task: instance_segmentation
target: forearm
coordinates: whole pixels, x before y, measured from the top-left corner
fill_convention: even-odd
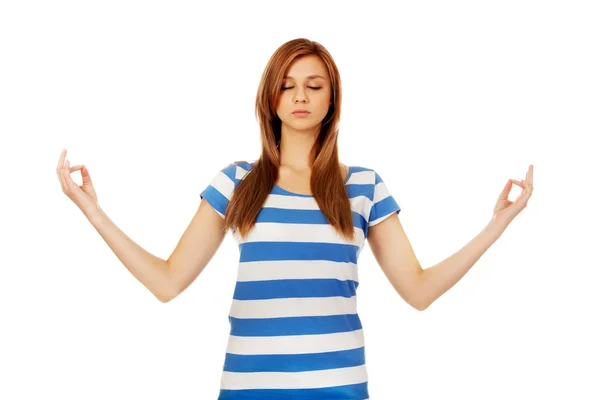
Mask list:
[[[150,254],[131,239],[99,208],[84,213],[96,230],[108,245],[125,267],[129,270],[131,274],[150,290],[161,302],[168,301],[170,294],[170,287],[168,267],[167,261]]]
[[[460,280],[471,268],[487,250],[501,235],[505,228],[496,223],[490,222],[479,234],[466,245],[454,254],[434,266],[424,269],[421,274],[420,287],[419,293],[421,294],[419,303],[421,309],[425,309]]]

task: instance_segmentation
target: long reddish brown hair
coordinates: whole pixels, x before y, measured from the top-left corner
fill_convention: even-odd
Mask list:
[[[261,156],[234,190],[225,217],[225,230],[234,229],[243,237],[251,230],[263,205],[278,179],[280,160],[278,144],[281,138],[281,121],[277,115],[276,110],[281,94],[281,86],[286,72],[296,58],[307,55],[318,55],[326,65],[331,80],[332,96],[330,108],[322,123],[311,152],[315,157],[312,167],[310,184],[312,195],[329,223],[340,234],[350,240],[354,240],[354,228],[350,202],[340,168],[337,143],[341,106],[341,81],[338,69],[330,53],[320,43],[303,38],[287,41],[277,49],[271,57],[266,66],[261,79],[256,98],[255,113],[260,126],[262,147]]]

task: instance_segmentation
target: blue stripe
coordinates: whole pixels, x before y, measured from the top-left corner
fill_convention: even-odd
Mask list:
[[[317,316],[285,317],[273,318],[239,318],[228,316],[231,327],[229,335],[240,336],[275,336],[298,335],[326,334],[352,331],[363,328],[358,314],[339,314],[341,315]]]
[[[288,209],[265,207],[263,207],[259,213],[256,220],[257,223],[266,222],[288,223],[301,224],[326,224],[328,223],[323,213],[319,210]]]
[[[374,191],[374,184],[348,184],[347,189],[348,197],[351,199],[360,196],[364,196],[372,200]]]
[[[305,194],[295,193],[287,191],[277,185],[274,185],[271,192],[273,194],[285,196],[297,197],[312,198],[313,196]]]
[[[352,211],[353,221],[353,226],[358,227],[363,230],[364,236],[366,239],[367,235],[368,224],[364,217],[359,213]]]
[[[245,355],[226,353],[223,370],[231,372],[296,372],[322,370],[341,368],[353,367],[365,364],[365,355],[364,346],[356,349],[338,351],[304,354],[283,354]]]
[[[348,175],[347,175],[345,180],[344,183],[348,182],[351,176],[354,172],[354,167],[352,166],[348,166]]]
[[[250,171],[256,161],[250,162],[245,161],[242,161],[235,163],[242,168],[248,171]]]
[[[258,214],[256,221],[257,223],[268,222],[302,224],[329,224],[321,210],[317,209],[312,210],[296,209],[287,209],[281,208],[263,207]],[[363,229],[366,225],[366,220],[361,214],[353,210],[352,212],[353,220],[353,225],[358,228]]]
[[[353,170],[356,172],[373,171],[373,169],[364,167],[356,166],[354,166]]]
[[[356,290],[358,286],[358,282],[351,280],[325,279],[282,279],[278,280],[250,281],[237,281],[233,297],[235,300],[253,300],[283,298],[302,298],[325,297],[342,297],[349,298],[356,295]]]
[[[201,192],[200,197],[206,199],[211,206],[216,210],[220,212],[224,215],[227,207],[230,201],[219,191],[210,184],[205,190]]]
[[[226,167],[221,170],[222,174],[223,173],[231,179],[234,183],[234,187],[238,187],[237,186],[241,181],[241,177],[240,179],[236,178],[237,169],[236,167],[238,166],[243,169],[247,171],[249,171],[253,164],[246,162],[235,162],[230,164]]]
[[[348,244],[306,242],[248,242],[239,244],[240,254],[239,262],[263,261],[286,260],[322,260],[338,262],[351,262],[356,264],[360,247]]]
[[[384,216],[392,213],[396,211],[396,212],[400,211],[400,207],[392,196],[389,196],[374,204],[372,208],[370,213],[369,222],[376,220]]]
[[[221,171],[233,181],[235,182],[236,180],[236,169],[237,171],[236,165],[232,163],[233,164],[230,164],[226,167],[221,170]]]
[[[311,399],[320,400],[343,399],[349,399],[364,400],[370,398],[368,390],[368,382],[356,384],[321,388],[299,389],[255,389],[231,390],[221,389],[219,395],[218,400],[264,400],[268,399],[273,400],[290,399],[307,400]]]

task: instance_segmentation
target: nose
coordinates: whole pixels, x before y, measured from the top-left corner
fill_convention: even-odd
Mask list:
[[[304,89],[297,89],[299,90],[295,91],[294,98],[294,103],[296,103],[301,102],[306,103],[307,100],[304,91]]]

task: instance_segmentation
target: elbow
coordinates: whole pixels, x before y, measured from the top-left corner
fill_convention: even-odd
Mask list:
[[[425,311],[429,306],[431,304],[423,300],[417,300],[412,302],[411,301],[411,306],[418,311]]]
[[[159,294],[155,294],[155,297],[162,303],[167,303],[173,299],[173,296],[169,296],[164,294],[157,293]]]
[[[167,260],[166,270],[167,268],[167,275],[162,284],[154,294],[157,299],[162,303],[167,303],[174,299],[180,293],[176,289],[175,281],[172,274],[172,270],[169,265]]]
[[[167,287],[160,291],[156,293],[154,293],[156,298],[162,303],[167,303],[174,299],[177,295],[178,293],[173,289],[172,285],[168,285]]]
[[[425,294],[425,289],[423,283],[423,269],[416,280],[414,295],[412,305],[417,311],[424,311],[430,306],[431,302],[427,298]]]
[[[182,291],[172,285],[169,285],[157,298],[163,303],[167,303],[169,302],[178,296],[181,292]]]
[[[172,298],[161,296],[156,296],[161,303],[168,303],[171,299],[172,301]]]
[[[402,293],[398,290],[397,292],[404,301],[413,308],[418,311],[423,311],[428,308],[429,304],[424,297],[425,296],[420,295],[418,290],[414,290],[410,293]]]

